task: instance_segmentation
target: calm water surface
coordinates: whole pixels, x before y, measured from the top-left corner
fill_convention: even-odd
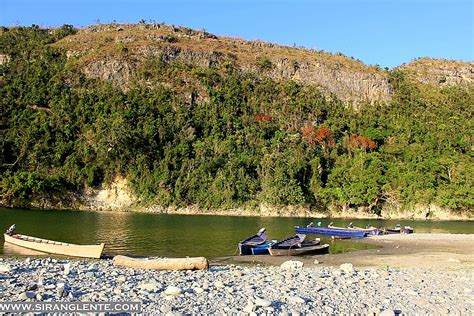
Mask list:
[[[66,211],[44,210],[0,209],[0,230],[4,231],[13,223],[17,223],[17,232],[37,237],[79,244],[97,244],[102,242],[106,244],[105,253],[109,255],[121,254],[155,256],[204,256],[210,258],[237,254],[237,242],[256,232],[262,227],[266,227],[270,239],[280,239],[294,234],[293,229],[295,225],[305,226],[309,221],[318,222],[317,218],[269,218],[247,217],[167,215],[158,214]],[[474,223],[459,221],[429,221],[393,220],[321,219],[324,226],[332,220],[336,226],[345,226],[351,222],[359,226],[364,226],[369,223],[378,227],[389,227],[397,224],[410,225],[418,232],[429,233],[474,233]],[[347,241],[334,241],[324,239],[331,245],[330,252],[334,253],[369,248],[373,246]],[[0,255],[20,255],[18,251],[9,247],[0,246]]]

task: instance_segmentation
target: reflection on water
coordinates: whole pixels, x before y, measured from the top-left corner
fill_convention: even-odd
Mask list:
[[[293,229],[295,225],[303,226],[312,220],[316,223],[317,219],[240,217],[218,216],[196,216],[111,212],[89,212],[0,209],[0,230],[6,230],[12,223],[16,223],[18,233],[49,239],[79,244],[97,244],[102,242],[106,244],[105,253],[109,255],[121,254],[155,256],[205,256],[210,258],[237,254],[237,242],[256,232],[262,227],[266,227],[269,239],[280,239],[294,234]],[[335,226],[346,226],[351,222],[358,226],[364,226],[369,223],[377,227],[390,227],[399,224],[412,226],[416,232],[461,233],[474,233],[473,222],[447,221],[414,221],[380,220],[322,219],[323,226],[333,221]],[[372,247],[362,243],[356,243],[349,241],[335,241],[323,236],[321,242],[331,244],[330,252],[335,253]],[[6,255],[19,254],[11,249],[0,247],[0,254]]]

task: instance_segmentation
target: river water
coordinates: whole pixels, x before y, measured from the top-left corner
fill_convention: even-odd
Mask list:
[[[212,216],[171,215],[138,213],[66,211],[47,210],[6,209],[0,208],[0,230],[5,231],[11,224],[16,223],[18,233],[43,238],[79,244],[97,244],[102,242],[106,244],[104,253],[108,255],[118,254],[152,256],[204,256],[210,258],[237,254],[238,241],[256,233],[261,227],[266,227],[269,239],[279,239],[294,235],[293,229],[295,225],[304,226],[310,221],[317,222],[318,218],[287,218]],[[324,226],[333,221],[335,226],[347,226],[351,221],[357,226],[365,226],[369,223],[376,227],[392,227],[398,224],[412,226],[417,233],[474,233],[474,222],[462,221],[434,221],[388,220],[332,219],[319,219]],[[358,242],[342,241],[333,241],[324,237],[322,241],[330,243],[330,252],[335,253],[370,248],[374,246]],[[0,255],[12,256],[21,255],[20,251],[4,245],[0,250]]]

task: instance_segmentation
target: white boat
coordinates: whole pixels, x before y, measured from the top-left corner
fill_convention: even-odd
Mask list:
[[[21,247],[47,253],[54,254],[77,257],[90,258],[94,258],[99,259],[103,251],[105,245],[103,242],[99,245],[78,245],[44,239],[24,235],[16,234],[8,235],[10,234],[4,234],[5,243],[13,244]]]

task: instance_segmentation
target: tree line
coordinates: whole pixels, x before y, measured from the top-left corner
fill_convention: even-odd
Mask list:
[[[154,204],[182,206],[193,205],[212,208],[255,207],[262,203],[273,205],[299,205],[317,208],[362,208],[378,214],[383,206],[409,209],[414,206],[432,204],[458,211],[472,210],[474,204],[473,121],[474,88],[448,87],[438,88],[412,83],[401,70],[390,70],[390,81],[395,93],[389,104],[364,104],[357,111],[335,98],[325,98],[315,87],[305,86],[292,81],[276,81],[230,67],[206,68],[174,62],[169,64],[156,57],[145,61],[136,71],[127,91],[119,89],[112,83],[84,77],[74,63],[67,60],[65,52],[49,45],[61,38],[74,33],[75,29],[67,25],[53,31],[34,26],[3,29],[0,35],[0,53],[9,55],[9,61],[0,66],[0,135],[1,139],[0,170],[1,174],[0,199],[5,206],[27,206],[31,200],[39,197],[60,198],[67,192],[75,192],[109,182],[118,175],[126,177],[142,205]],[[196,80],[203,96],[199,102],[182,97],[179,79],[184,75]],[[177,80],[176,85],[166,81]]]

